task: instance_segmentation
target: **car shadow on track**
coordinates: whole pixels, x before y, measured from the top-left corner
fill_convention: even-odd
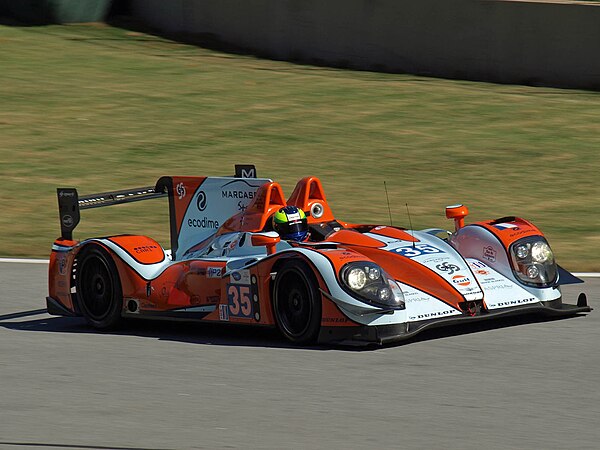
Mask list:
[[[56,333],[97,334],[146,337],[155,339],[207,345],[270,347],[280,348],[300,348],[288,342],[274,328],[253,327],[236,325],[203,323],[128,319],[118,329],[107,331],[100,331],[93,328],[81,317],[62,317],[48,316],[45,310],[35,310],[15,313],[0,316],[0,327],[11,330]],[[45,317],[20,321],[14,320],[23,317],[28,317],[41,314]],[[316,346],[304,348],[320,348]]]
[[[549,317],[530,315],[502,318],[489,321],[468,323],[426,330],[407,340],[381,346],[375,344],[364,346],[331,344],[310,346],[299,346],[286,341],[275,328],[245,326],[241,325],[145,320],[128,319],[118,330],[100,331],[94,329],[82,318],[48,316],[45,309],[39,309],[12,313],[0,316],[0,327],[11,330],[55,333],[104,334],[143,337],[147,338],[204,345],[239,346],[320,350],[371,351],[383,348],[399,347],[415,343],[530,324],[575,319],[586,315],[577,315],[569,317]],[[14,319],[43,315],[43,318],[20,321]]]

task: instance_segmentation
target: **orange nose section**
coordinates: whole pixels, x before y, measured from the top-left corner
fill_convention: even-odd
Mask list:
[[[446,218],[450,219],[454,219],[455,227],[456,231],[464,226],[464,219],[468,214],[468,208],[463,205],[453,205],[446,207]]]

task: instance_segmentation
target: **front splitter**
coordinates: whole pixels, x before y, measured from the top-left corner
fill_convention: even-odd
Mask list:
[[[373,344],[382,345],[408,340],[426,330],[443,327],[509,317],[531,315],[539,315],[549,317],[566,317],[584,313],[591,312],[592,308],[587,305],[587,299],[579,297],[578,305],[563,304],[559,301],[541,302],[531,305],[511,307],[498,310],[486,311],[472,316],[467,314],[441,319],[432,319],[420,321],[386,325],[347,327],[322,327],[319,337],[319,341],[325,343],[335,343],[343,345],[360,346]]]

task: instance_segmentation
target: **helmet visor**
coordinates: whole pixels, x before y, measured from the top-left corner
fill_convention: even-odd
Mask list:
[[[289,222],[276,224],[276,230],[284,239],[288,239],[301,240],[305,238],[308,230],[307,219],[303,217],[303,219],[296,220]]]

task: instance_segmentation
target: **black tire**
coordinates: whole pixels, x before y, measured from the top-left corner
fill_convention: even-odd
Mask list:
[[[117,269],[110,255],[102,247],[95,245],[89,245],[83,249],[77,257],[76,289],[78,305],[84,317],[95,328],[103,330],[115,328],[121,320],[121,316],[123,301],[122,289]]]
[[[291,341],[298,344],[310,344],[315,342],[319,334],[321,321],[321,296],[315,276],[311,269],[304,263],[295,261],[285,263],[277,273],[273,290],[273,304],[275,320],[279,329],[284,336]]]

